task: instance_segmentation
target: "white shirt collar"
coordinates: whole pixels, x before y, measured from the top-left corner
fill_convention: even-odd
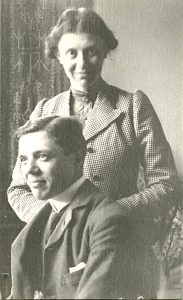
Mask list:
[[[75,194],[79,188],[84,182],[86,179],[82,176],[64,191],[61,193],[50,199],[48,199],[49,202],[52,207],[53,210],[58,213],[66,206],[71,202]]]

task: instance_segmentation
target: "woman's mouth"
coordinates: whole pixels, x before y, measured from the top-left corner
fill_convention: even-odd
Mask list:
[[[89,72],[85,71],[79,71],[81,72],[76,72],[76,76],[77,75],[81,77],[88,77],[89,76]]]

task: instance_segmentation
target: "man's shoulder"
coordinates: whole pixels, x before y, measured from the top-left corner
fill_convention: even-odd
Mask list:
[[[99,219],[103,220],[112,219],[122,218],[122,217],[126,218],[127,216],[126,210],[124,210],[122,206],[114,200],[103,196],[103,198],[101,197],[97,204],[98,204],[95,208],[94,215],[93,213],[93,218],[98,220]]]
[[[117,220],[128,219],[127,212],[119,203],[118,204],[115,200],[108,197],[101,192],[90,182],[86,182],[84,187],[89,186],[91,187],[88,189],[88,193],[89,197],[87,205],[91,207],[90,222],[95,224],[99,224],[101,222],[117,222]]]
[[[133,230],[132,225],[126,211],[125,211],[121,205],[114,200],[108,198],[104,196],[102,198],[101,193],[97,193],[95,197],[93,204],[93,208],[88,217],[88,221],[87,222],[89,227],[90,237],[95,236],[101,236],[106,234],[109,235],[113,235],[114,239],[113,240],[119,239],[119,243],[127,236],[132,236]],[[98,196],[98,201],[97,198],[97,194]]]
[[[121,213],[125,215],[125,211],[123,210],[121,205],[115,200],[111,198],[110,198],[103,193],[91,182],[87,179],[86,179],[82,185],[80,190],[78,194],[80,199],[79,198],[80,203],[81,203],[83,199],[88,202],[88,205],[92,205],[96,212],[100,212],[101,210],[106,212],[107,215],[110,210],[113,214],[117,213],[121,214]]]

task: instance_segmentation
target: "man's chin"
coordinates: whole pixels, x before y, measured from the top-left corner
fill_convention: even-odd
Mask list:
[[[34,198],[41,200],[48,200],[49,199],[49,195],[47,193],[43,193],[32,191]]]

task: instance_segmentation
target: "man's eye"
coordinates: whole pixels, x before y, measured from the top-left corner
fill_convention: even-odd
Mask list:
[[[49,156],[46,154],[39,154],[39,158],[38,156],[39,160],[44,161],[45,161],[49,160]]]

